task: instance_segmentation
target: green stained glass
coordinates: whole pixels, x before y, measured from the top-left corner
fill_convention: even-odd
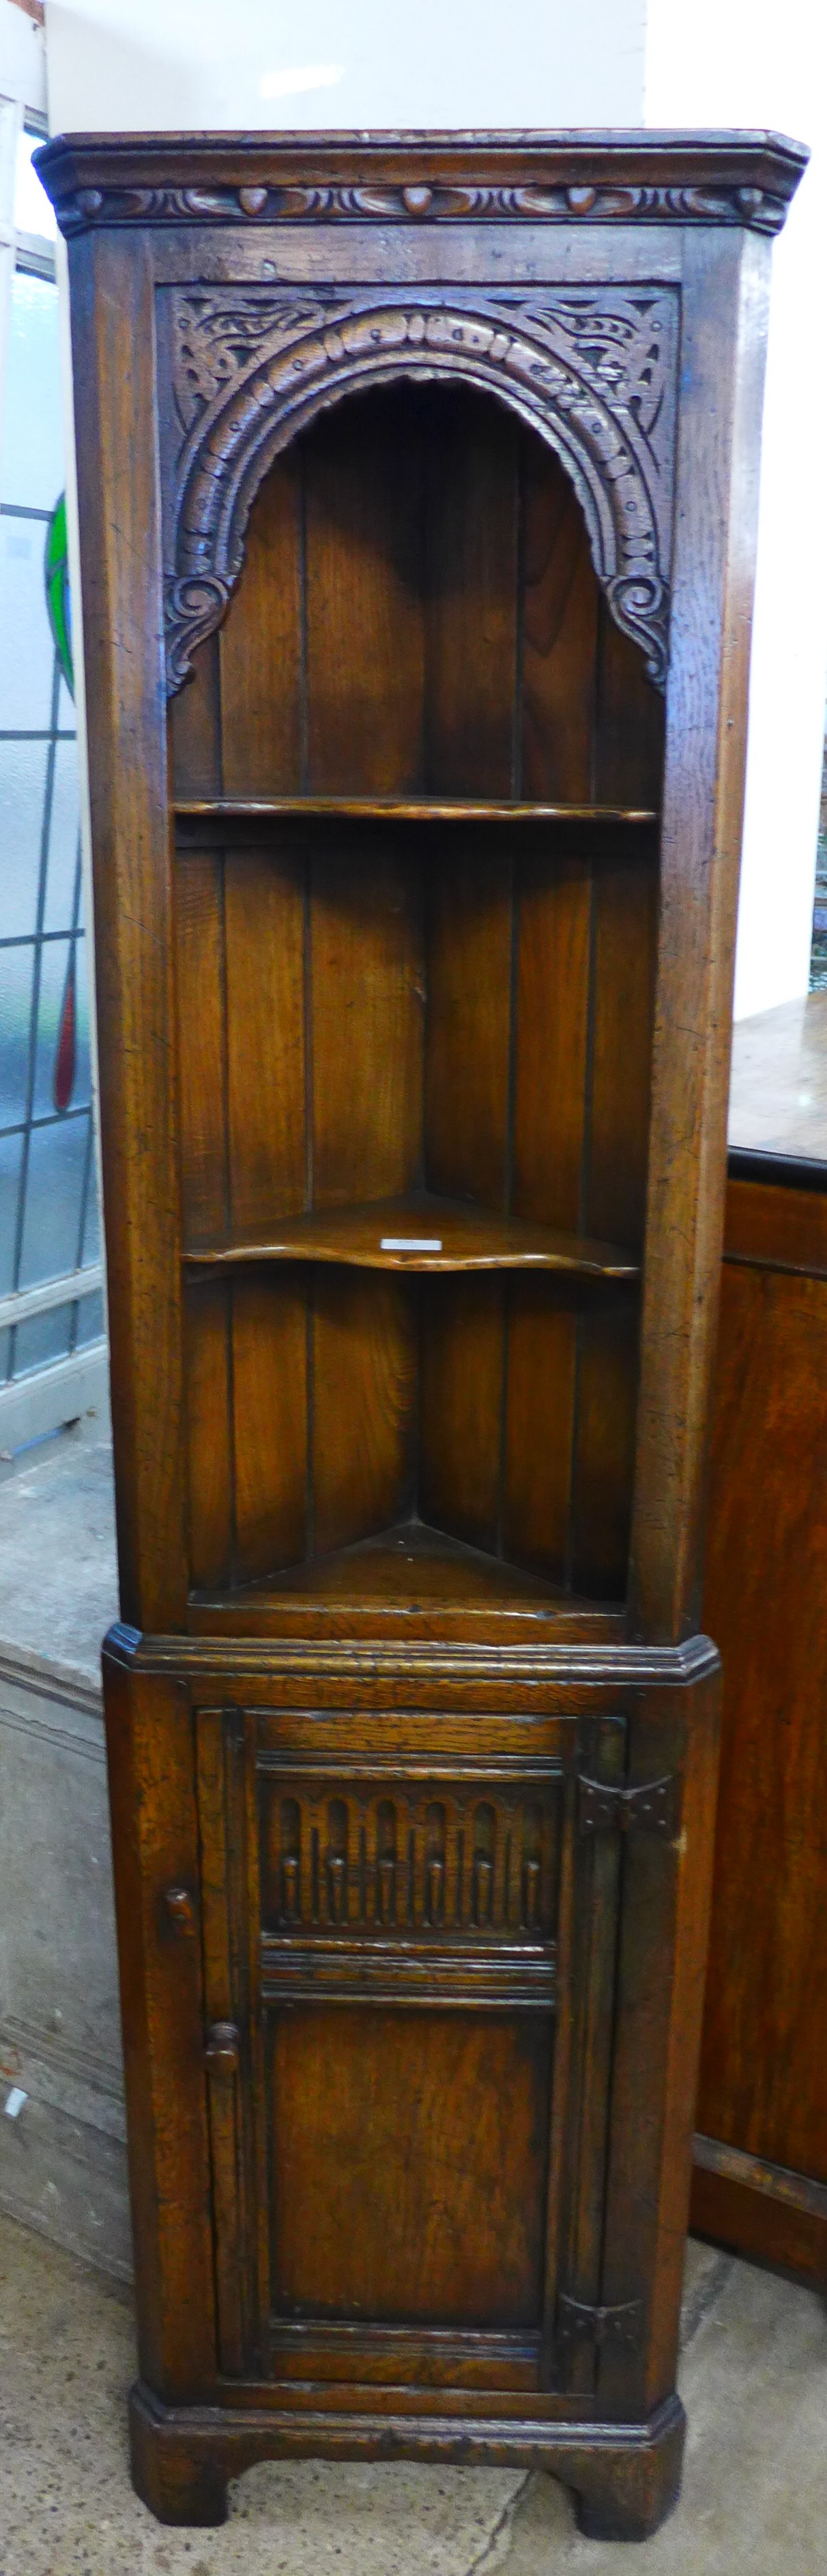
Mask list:
[[[61,494],[47,528],[44,564],[47,607],[56,651],[62,672],[73,698],[74,684],[71,633],[71,601],[70,597],[65,494]]]

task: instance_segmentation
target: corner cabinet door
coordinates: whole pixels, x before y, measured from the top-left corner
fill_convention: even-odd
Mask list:
[[[342,2377],[495,2388],[594,2390],[597,2347],[586,2314],[599,2306],[617,1945],[620,1850],[617,1834],[583,1831],[582,1776],[610,1785],[622,1777],[626,1732],[620,1720],[556,1720],[553,1750],[529,1761],[510,1755],[420,1763],[293,1756],[268,1717],[200,1711],[197,1726],[208,2095],[220,2370],[227,2376]]]

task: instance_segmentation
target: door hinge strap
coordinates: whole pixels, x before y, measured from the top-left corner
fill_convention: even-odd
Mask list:
[[[598,2350],[612,2344],[637,2351],[641,2341],[643,2318],[643,2302],[636,2300],[617,2305],[595,2305],[579,2302],[561,2293],[558,2300],[557,2315],[557,2340],[565,2345],[584,2340]]]
[[[608,1829],[626,1833],[633,1830],[653,1833],[670,1841],[678,1830],[679,1798],[679,1781],[677,1775],[670,1775],[630,1788],[595,1781],[582,1773],[578,1777],[578,1818],[580,1834],[586,1834]]]

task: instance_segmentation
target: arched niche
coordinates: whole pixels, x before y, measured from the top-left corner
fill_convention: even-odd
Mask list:
[[[640,644],[650,680],[663,684],[667,652],[677,308],[667,291],[547,290],[533,298],[419,291],[416,300],[376,292],[326,301],[294,291],[227,288],[174,293],[169,307],[171,412],[178,440],[167,547],[166,596],[168,676],[172,691],[186,678],[197,643],[219,623],[242,567],[246,526],[256,492],[275,459],[325,411],[352,395],[399,381],[460,383],[492,395],[526,428],[532,428],[560,459],[580,501],[595,569],[618,627]]]
[[[594,565],[593,534],[567,464],[517,408],[463,377],[381,381],[324,407],[272,457],[246,513],[241,567],[207,636],[193,647],[193,677],[170,706],[176,783],[179,796],[444,795],[655,807],[659,804],[664,700],[647,677],[644,647],[619,626]]]

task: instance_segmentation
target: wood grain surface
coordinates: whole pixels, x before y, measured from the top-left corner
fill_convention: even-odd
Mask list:
[[[712,1840],[717,1701],[714,1651],[698,1637],[704,1469],[723,1207],[725,1100],[769,246],[803,162],[772,137],[75,138],[43,160],[71,245],[121,1603],[105,1669],[143,2381],[131,2399],[132,2476],[152,2510],[173,2523],[220,2521],[230,2474],[279,2451],[542,2463],[570,2481],[590,2536],[642,2539],[674,2501],[684,2432],[674,2381]],[[817,1539],[779,1479],[794,1450],[811,1464],[822,1277],[800,1260],[804,1218],[786,1202],[783,1266],[759,1275],[749,1222],[728,1274],[736,1374],[762,1373],[744,1527],[763,1498],[818,1595]],[[812,2137],[788,1982],[799,1971],[798,1922],[781,1907],[758,1946],[777,2063],[760,2105],[764,2159]],[[791,1737],[752,1716],[726,1797],[749,1828],[771,1790],[776,1869],[794,1796],[817,1793],[803,1683]],[[758,1917],[755,1869],[715,1902],[734,1970],[706,2039],[704,2115],[713,2137],[723,2054],[757,2045],[736,1922]],[[736,1651],[757,1683],[767,1579],[738,1612]],[[796,1386],[775,1419],[768,1369],[788,1300]],[[819,1888],[815,1829],[799,1861],[813,1904]]]
[[[824,1200],[819,1192],[740,1180],[729,1184],[713,1433],[705,1615],[721,1642],[724,1677],[721,1766],[711,1934],[696,2125],[724,2162],[697,2168],[692,2192],[695,2222],[706,2231],[790,2266],[827,2276],[827,2083],[817,2035],[827,2004],[822,1947],[815,1936],[827,1885],[821,1782],[825,1660],[820,1607],[827,1575],[827,1518],[823,1506],[827,1460],[827,1278],[824,1274]],[[807,2187],[826,2196],[807,2203]]]

